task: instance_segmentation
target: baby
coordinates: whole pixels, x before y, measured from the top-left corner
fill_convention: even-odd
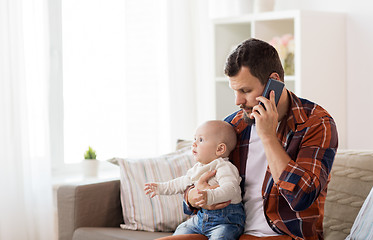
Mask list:
[[[167,182],[159,183],[146,183],[144,189],[146,194],[149,194],[151,198],[157,195],[169,195],[183,193],[188,186],[195,184],[204,173],[209,171],[216,170],[216,174],[209,182],[210,185],[220,185],[216,189],[198,190],[197,205],[201,208],[196,215],[179,225],[173,235],[188,234],[200,234],[204,235],[210,239],[238,239],[244,229],[245,215],[242,203],[240,184],[241,179],[237,168],[229,161],[228,157],[230,153],[236,146],[237,136],[232,126],[228,123],[223,121],[216,120],[214,121],[207,121],[197,128],[192,146],[192,150],[194,157],[197,162],[192,168],[187,171],[186,175]],[[231,204],[222,209],[216,210],[207,210],[202,207],[231,200]]]

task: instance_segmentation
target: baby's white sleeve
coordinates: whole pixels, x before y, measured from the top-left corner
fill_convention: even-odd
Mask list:
[[[192,184],[192,181],[188,174],[187,175],[179,177],[175,179],[165,182],[157,183],[158,185],[157,190],[157,194],[162,195],[172,195],[176,194],[183,193],[187,187],[188,186]]]
[[[207,192],[207,205],[211,205],[213,204],[220,203],[232,200],[232,203],[238,203],[242,201],[240,184],[241,178],[237,169],[234,165],[229,162],[225,162],[225,163],[217,165],[217,170],[216,174],[217,180],[219,184],[219,187],[215,189],[210,189],[206,190]]]

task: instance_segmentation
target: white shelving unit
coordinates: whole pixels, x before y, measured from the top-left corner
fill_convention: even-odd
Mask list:
[[[315,12],[296,10],[292,11],[259,13],[228,18],[213,19],[213,49],[214,75],[213,79],[215,88],[214,93],[215,98],[213,111],[216,119],[222,119],[239,108],[234,104],[234,93],[229,87],[228,80],[224,74],[224,64],[229,53],[241,42],[249,38],[257,38],[269,42],[273,37],[288,34],[293,34],[295,47],[294,54],[294,75],[285,76],[285,84],[288,89],[294,92],[300,97],[308,99],[317,103],[327,109],[336,121],[339,135],[341,149],[346,144],[346,44],[345,17],[344,13]]]

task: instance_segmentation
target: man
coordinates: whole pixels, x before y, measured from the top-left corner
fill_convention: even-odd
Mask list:
[[[245,232],[240,239],[301,239],[323,239],[323,226],[324,204],[332,166],[338,143],[338,138],[335,123],[331,116],[321,106],[299,97],[284,88],[276,108],[274,92],[270,92],[270,100],[261,96],[268,79],[272,78],[284,82],[284,72],[276,50],[271,45],[256,39],[249,39],[238,46],[228,58],[225,68],[225,73],[229,78],[229,83],[235,94],[236,105],[241,106],[241,110],[230,115],[225,120],[234,126],[238,135],[237,147],[233,152],[230,159],[239,170],[242,179],[243,201],[246,213]],[[185,195],[190,207],[195,205],[196,189],[204,189],[209,187],[206,181],[201,181]],[[223,203],[216,206],[205,206],[204,208],[212,209],[224,207],[228,203]],[[209,178],[214,172],[204,178]],[[177,239],[183,239],[180,234]],[[265,107],[261,106],[259,102],[263,103]]]

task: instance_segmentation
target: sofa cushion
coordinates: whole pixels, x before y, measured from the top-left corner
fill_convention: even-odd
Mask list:
[[[156,196],[152,198],[144,194],[144,184],[147,182],[162,182],[170,180],[186,174],[187,170],[192,167],[195,163],[189,146],[172,153],[155,158],[127,159],[123,159],[115,158],[112,162],[118,161],[120,167],[121,185],[121,200],[124,219],[124,224],[121,225],[122,228],[132,230],[159,231],[174,231],[179,224],[188,218],[183,212],[182,201],[183,203],[183,194],[168,196]]]
[[[364,201],[373,185],[373,152],[345,151],[340,150],[337,154],[331,172],[331,180],[328,186],[328,191],[325,204],[324,229],[324,235],[325,239],[345,239],[349,233],[353,223]]]
[[[88,240],[86,239],[93,240],[152,240],[158,238],[167,236],[172,235],[172,233],[150,232],[142,231],[124,230],[120,228],[103,228],[83,227],[85,228],[80,228],[75,231],[74,235],[72,240]]]

